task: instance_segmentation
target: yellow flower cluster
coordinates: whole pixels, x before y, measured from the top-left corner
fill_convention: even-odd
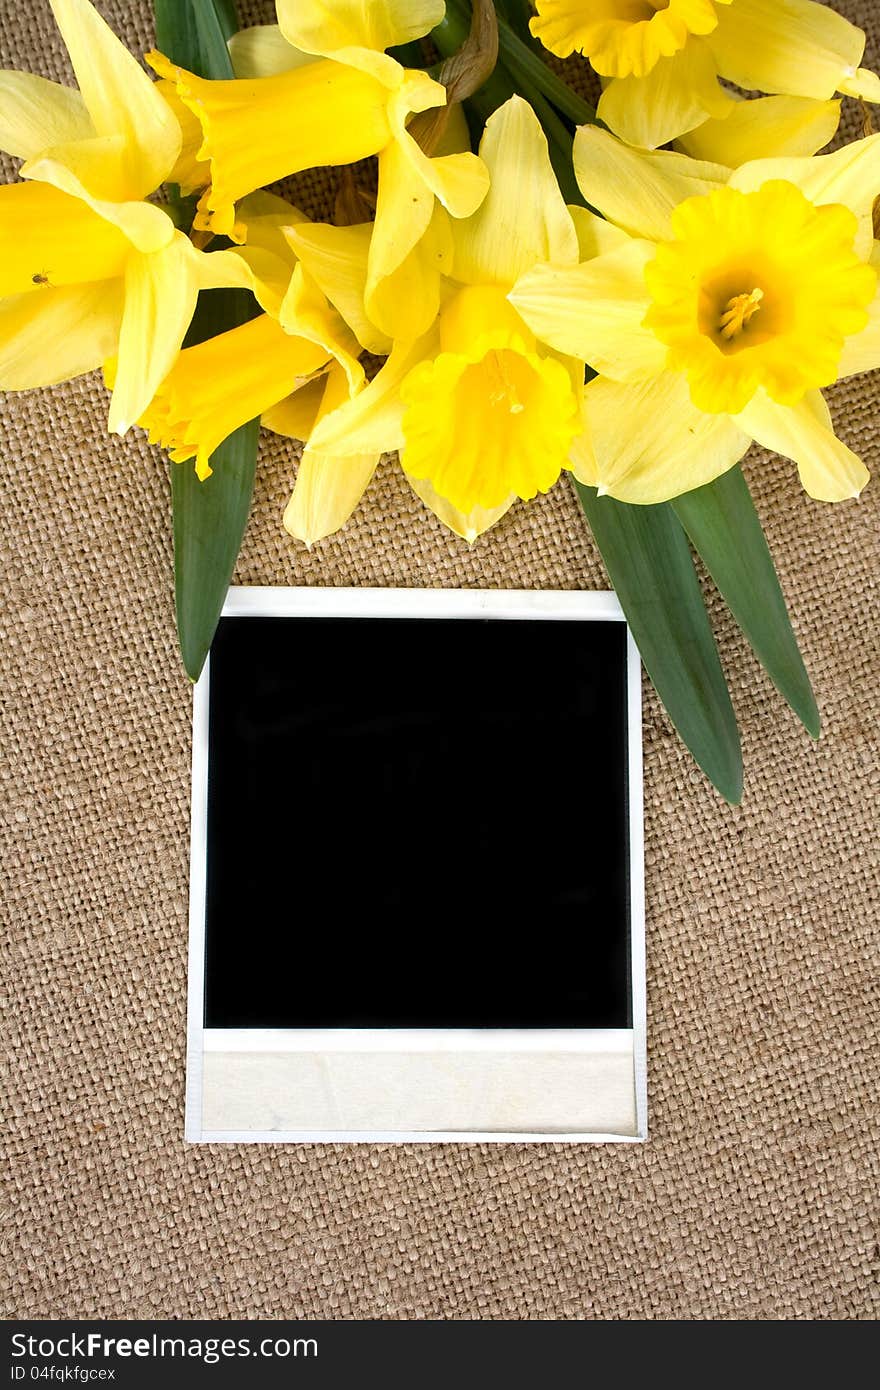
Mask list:
[[[825,5],[792,0],[538,0],[531,30],[558,57],[585,54],[604,82],[598,125],[576,131],[573,164],[584,205],[566,205],[536,113],[515,95],[489,117],[476,154],[457,106],[435,140],[418,139],[423,114],[445,109],[448,92],[429,72],[405,68],[390,51],[427,34],[444,18],[444,0],[277,0],[277,25],[244,30],[230,45],[236,78],[209,82],[151,52],[152,79],[85,0],[50,0],[79,84],[75,91],[22,72],[0,73],[0,147],[22,160],[21,180],[0,190],[0,385],[11,390],[51,384],[102,366],[113,387],[109,427],[120,434],[136,422],[205,479],[218,444],[248,419],[306,443],[284,525],[309,544],[339,529],[351,515],[383,454],[395,451],[416,493],[454,531],[472,541],[517,501],[549,490],[564,471],[628,503],[658,503],[708,482],[740,460],[753,439],[795,461],[807,492],[826,501],[857,496],[868,474],[834,433],[821,388],[880,365],[880,304],[873,213],[880,186],[880,134],[817,155],[837,129],[841,94],[880,99],[879,80],[860,66],[865,37]],[[375,214],[338,225],[314,222],[266,187],[303,170],[376,158]],[[197,346],[182,348],[200,290],[229,286],[251,290],[261,311],[245,325]],[[167,183],[199,196],[193,230],[185,235],[155,194]],[[766,95],[746,99],[718,81]],[[385,359],[370,379],[363,357]]]

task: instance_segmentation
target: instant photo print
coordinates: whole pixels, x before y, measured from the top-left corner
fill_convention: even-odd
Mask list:
[[[186,1137],[195,1142],[444,1141],[635,1141],[646,1137],[645,1006],[640,665],[619,605],[609,593],[232,588],[195,698]]]

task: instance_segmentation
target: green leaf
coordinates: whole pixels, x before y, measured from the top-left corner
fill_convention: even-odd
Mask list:
[[[200,483],[191,463],[171,464],[177,627],[182,660],[189,677],[195,682],[202,671],[227,593],[248,518],[253,491],[259,434],[258,419],[241,427],[222,444],[212,457],[213,475]],[[234,5],[228,0],[154,0],[158,46],[170,59],[201,76],[220,80],[233,76],[226,40],[238,29]],[[242,291],[227,290],[202,294],[185,345],[189,346],[245,323],[257,311],[253,297]]]
[[[820,717],[808,676],[791,625],[785,600],[748,486],[738,466],[711,483],[676,499],[672,506],[750,644],[777,687],[812,736],[818,738],[820,731]]]
[[[174,62],[201,76],[217,79],[231,77],[233,72],[226,41],[239,29],[234,0],[154,0],[157,48]]]
[[[248,519],[253,492],[259,436],[259,420],[254,420],[232,433],[211,456],[212,475],[203,482],[198,479],[192,461],[170,464],[173,520],[176,612],[179,643],[184,666],[191,679],[196,682],[206,660],[230,583]],[[240,290],[216,290],[202,294],[184,346],[190,346],[248,321],[258,309],[250,293]]]
[[[742,797],[743,773],[739,733],[685,533],[670,505],[638,506],[623,504],[578,483],[574,484],[646,668],[677,731],[704,772],[727,801],[737,805]]]

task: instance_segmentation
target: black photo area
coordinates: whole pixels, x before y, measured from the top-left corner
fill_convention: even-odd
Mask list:
[[[627,781],[626,632],[620,621],[224,618],[211,654],[205,1021],[207,1027],[630,1027]]]

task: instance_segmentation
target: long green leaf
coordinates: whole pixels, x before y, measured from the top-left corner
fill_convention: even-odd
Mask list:
[[[202,483],[196,475],[192,462],[171,464],[176,610],[179,645],[184,666],[192,681],[197,680],[207,657],[230,583],[248,519],[253,492],[259,435],[259,419],[240,427],[222,443],[211,457],[212,476]],[[254,300],[245,290],[218,290],[202,294],[185,344],[189,346],[246,322],[255,312]]]
[[[260,421],[251,421],[232,434],[211,457],[213,475],[205,482],[198,481],[191,463],[171,464],[177,629],[183,665],[192,680],[198,679],[210,647],[232,576],[248,517],[253,493]],[[222,79],[233,76],[226,40],[238,29],[232,0],[154,0],[158,46],[174,61],[203,77]],[[202,295],[185,345],[192,345],[242,324],[255,313],[254,298],[240,291],[214,291]]]
[[[791,625],[785,600],[752,498],[740,468],[735,467],[710,484],[675,499],[672,506],[747,639],[777,687],[814,739],[820,735],[820,717],[808,676]]]
[[[631,506],[597,494],[594,489],[574,484],[646,668],[675,727],[703,771],[727,801],[737,805],[742,797],[743,773],[739,733],[685,533],[670,506]]]

